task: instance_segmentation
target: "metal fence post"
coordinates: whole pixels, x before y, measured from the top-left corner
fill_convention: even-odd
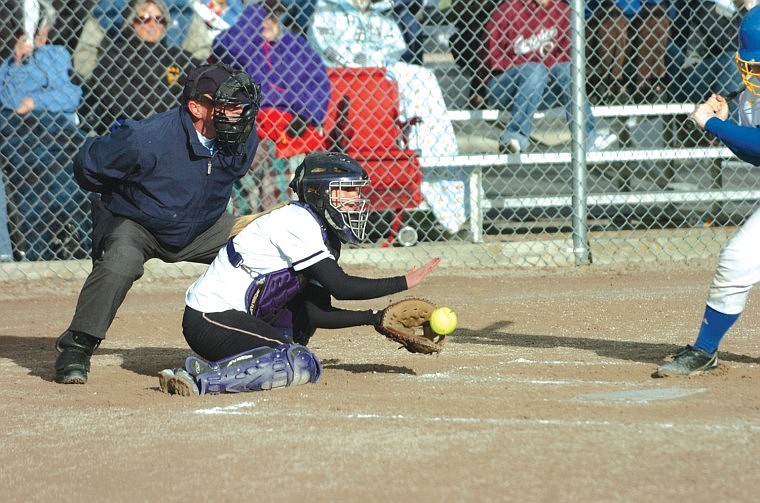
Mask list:
[[[588,238],[587,208],[587,181],[586,148],[587,140],[583,126],[586,119],[583,105],[587,99],[585,91],[585,33],[584,4],[583,0],[571,0],[571,55],[572,85],[571,89],[573,106],[571,130],[572,138],[572,161],[573,183],[572,206],[572,227],[573,249],[576,265],[582,265],[590,262],[590,254]]]

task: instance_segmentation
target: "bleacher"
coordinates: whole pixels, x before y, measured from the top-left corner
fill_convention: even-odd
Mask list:
[[[741,188],[728,189],[722,185],[724,167],[741,164],[729,150],[721,145],[694,146],[673,141],[686,116],[693,110],[694,104],[663,103],[610,106],[591,106],[599,127],[607,128],[618,134],[618,143],[607,150],[588,152],[585,159],[588,173],[612,173],[617,180],[613,183],[589,183],[586,200],[590,208],[671,206],[675,204],[696,204],[706,201],[741,201],[760,198],[760,191]],[[449,116],[458,132],[487,136],[494,147],[461,153],[458,157],[420,159],[423,171],[455,167],[463,170],[468,174],[470,190],[470,225],[473,242],[481,242],[491,214],[497,216],[507,210],[528,212],[533,209],[560,211],[572,207],[571,187],[572,165],[571,141],[557,146],[539,146],[519,155],[501,155],[496,149],[498,135],[508,117],[508,112],[496,110],[468,110],[462,90],[467,88],[467,79],[455,65],[444,42],[451,32],[451,27],[446,25],[426,25],[428,38],[425,64],[437,74],[449,109]],[[663,165],[659,170],[669,172],[670,180],[653,180],[648,184],[635,182],[635,164]],[[545,173],[548,169],[565,174],[564,183],[553,184],[543,179],[544,191],[537,191],[530,188],[531,172],[534,179],[541,180],[535,173]],[[683,164],[693,171],[695,166],[704,171],[702,184],[680,182],[673,177]],[[551,110],[536,113],[533,124],[554,120],[563,111]],[[517,171],[527,183],[520,187],[514,187],[505,178],[515,181]]]

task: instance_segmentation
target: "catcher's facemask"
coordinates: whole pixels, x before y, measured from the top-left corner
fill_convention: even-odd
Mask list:
[[[316,152],[307,155],[302,163],[297,167],[294,178],[290,186],[299,199],[307,204],[319,215],[323,216],[325,222],[336,234],[343,243],[358,242],[364,239],[369,209],[369,202],[364,191],[369,185],[369,179],[365,170],[352,158],[344,154],[329,152]]]

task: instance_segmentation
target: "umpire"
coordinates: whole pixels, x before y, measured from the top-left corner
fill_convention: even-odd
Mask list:
[[[169,263],[183,261],[210,263],[228,239],[234,219],[226,210],[233,184],[248,171],[258,146],[258,137],[253,128],[260,101],[260,88],[247,73],[217,64],[200,66],[190,71],[185,82],[180,106],[140,121],[127,120],[109,135],[88,139],[74,159],[74,175],[83,189],[99,193],[101,198],[93,201],[93,267],[82,288],[70,326],[57,340],[56,383],[86,384],[92,354],[100,344],[133,283],[143,275],[145,261],[155,257]]]

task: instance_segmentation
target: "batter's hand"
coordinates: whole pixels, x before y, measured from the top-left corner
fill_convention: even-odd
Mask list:
[[[427,275],[440,263],[441,259],[437,257],[432,260],[420,268],[415,267],[410,272],[405,275],[407,286],[410,289],[420,284]]]
[[[705,102],[697,105],[690,116],[690,118],[699,128],[704,129],[706,122],[711,118],[716,117],[724,121],[728,116],[728,106],[726,100],[721,96],[714,94]]]
[[[723,96],[717,94],[713,94],[708,100],[708,102],[713,108],[716,114],[716,116],[722,120],[727,120],[729,113],[729,109],[727,101]]]

